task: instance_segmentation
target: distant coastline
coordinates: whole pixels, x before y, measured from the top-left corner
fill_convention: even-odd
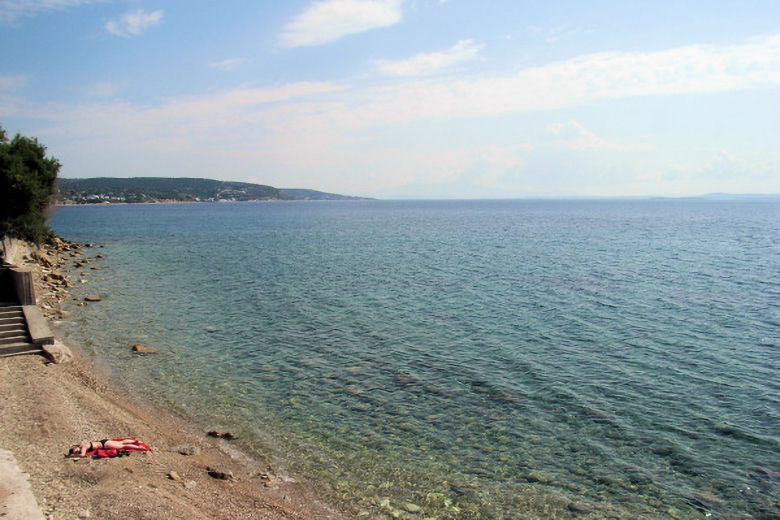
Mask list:
[[[110,204],[171,203],[259,201],[322,200],[366,200],[365,198],[324,192],[308,189],[281,189],[270,186],[249,183],[192,178],[137,177],[129,178],[115,178],[102,177],[82,179],[58,179],[57,205]]]

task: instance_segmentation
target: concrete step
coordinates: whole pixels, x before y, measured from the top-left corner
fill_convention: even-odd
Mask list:
[[[30,342],[29,336],[25,333],[18,333],[12,336],[0,336],[0,346],[4,345],[13,344],[21,342]]]
[[[26,354],[33,353],[38,353],[42,352],[42,349],[28,342],[19,342],[11,344],[4,344],[0,345],[0,357],[5,357],[9,356]]]
[[[28,333],[27,324],[22,307],[18,305],[4,306],[0,308],[0,356],[15,355],[23,353],[34,352],[38,352],[38,347],[32,344],[30,337]]]
[[[25,323],[24,318],[18,318],[10,319],[6,318],[6,319],[0,321],[0,328],[7,329],[11,329],[15,327],[24,327],[26,322]]]
[[[27,332],[25,328],[13,328],[15,329],[4,330],[0,330],[0,340],[3,340],[9,338],[17,337],[21,336],[22,337],[27,338]]]
[[[24,314],[20,311],[19,313],[9,314],[0,315],[0,322],[11,321],[15,320],[24,319]]]

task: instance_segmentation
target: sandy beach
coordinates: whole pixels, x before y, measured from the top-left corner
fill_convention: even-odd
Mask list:
[[[235,441],[209,437],[204,429],[130,396],[118,394],[76,345],[68,345],[73,353],[72,361],[55,365],[42,355],[28,355],[0,358],[0,448],[12,452],[21,470],[26,474],[44,518],[60,520],[83,518],[112,519],[341,519],[346,517],[321,502],[308,487],[292,478],[277,475],[267,463],[249,458],[234,446]],[[151,446],[151,452],[110,459],[71,459],[64,456],[70,445],[80,441],[134,436]],[[65,291],[53,291],[45,276],[54,270],[26,260],[16,264],[34,270],[39,304],[49,317],[57,314],[56,302],[64,298]]]

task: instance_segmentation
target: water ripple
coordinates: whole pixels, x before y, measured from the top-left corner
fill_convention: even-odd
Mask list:
[[[766,202],[638,201],[368,202],[352,203],[217,204],[65,208],[56,215],[54,228],[68,238],[105,244],[107,271],[96,271],[82,290],[106,295],[100,306],[73,309],[72,336],[122,370],[115,378],[177,410],[239,432],[246,448],[272,458],[279,469],[312,476],[331,499],[380,518],[411,503],[421,506],[421,517],[481,519],[520,518],[777,518],[780,499],[780,356],[779,205]],[[155,344],[161,350],[156,358],[134,356],[127,347],[136,342]]]

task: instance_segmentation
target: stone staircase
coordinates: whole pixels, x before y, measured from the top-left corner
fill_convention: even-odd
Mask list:
[[[33,343],[29,335],[23,307],[17,304],[0,303],[0,357],[32,353],[41,353],[43,349]]]

